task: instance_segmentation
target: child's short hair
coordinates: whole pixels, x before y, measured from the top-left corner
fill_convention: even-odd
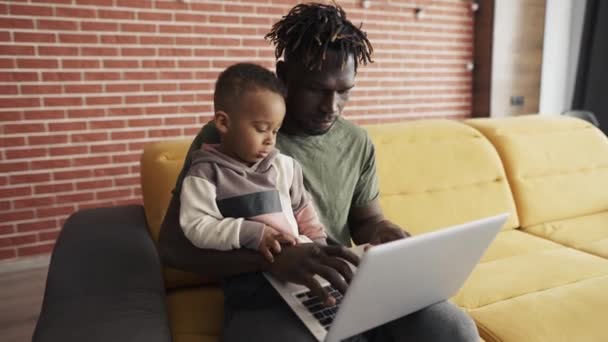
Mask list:
[[[240,97],[247,91],[260,90],[268,90],[278,94],[285,98],[286,94],[286,88],[273,72],[259,65],[251,63],[239,63],[230,66],[220,74],[215,86],[214,99],[214,109],[216,112],[221,110],[229,113],[238,107]]]

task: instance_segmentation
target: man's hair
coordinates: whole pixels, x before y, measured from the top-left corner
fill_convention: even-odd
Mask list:
[[[215,86],[214,99],[214,109],[216,112],[221,110],[229,113],[236,109],[240,103],[240,99],[247,91],[268,90],[280,95],[285,99],[286,93],[286,88],[273,72],[259,65],[250,63],[239,63],[230,66],[222,72],[219,76]]]
[[[265,38],[271,40],[275,46],[275,55],[278,60],[282,55],[286,61],[292,58],[300,61],[310,70],[321,69],[326,56],[328,48],[338,52],[342,67],[347,63],[349,55],[353,54],[356,70],[359,63],[367,64],[373,62],[371,56],[373,48],[367,37],[366,33],[361,30],[361,25],[357,27],[347,20],[345,11],[338,5],[334,1],[332,5],[316,3],[299,4],[292,8],[288,14],[275,24]]]

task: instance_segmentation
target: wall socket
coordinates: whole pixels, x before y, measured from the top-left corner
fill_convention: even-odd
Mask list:
[[[511,96],[510,99],[510,105],[513,106],[523,106],[524,104],[524,100],[525,100],[524,96]]]

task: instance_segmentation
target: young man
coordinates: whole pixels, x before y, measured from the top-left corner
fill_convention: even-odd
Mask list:
[[[356,264],[359,260],[343,246],[349,246],[351,239],[358,244],[367,243],[378,244],[406,237],[406,233],[396,225],[385,219],[379,206],[374,147],[364,130],[340,117],[355,82],[357,66],[371,61],[372,47],[365,34],[347,20],[344,11],[338,6],[315,4],[299,4],[274,25],[268,36],[276,46],[276,57],[284,59],[276,64],[277,75],[285,82],[288,90],[286,115],[277,139],[277,148],[300,162],[304,175],[304,182],[318,208],[321,221],[326,228],[328,239],[340,245],[324,246],[305,244],[284,247],[273,263],[269,263],[257,253],[243,249],[224,252],[194,248],[184,237],[177,218],[181,182],[191,163],[190,156],[186,160],[161,230],[160,251],[164,262],[171,267],[226,279],[224,287],[226,297],[223,341],[315,341],[313,337],[259,273],[267,271],[279,279],[305,285],[322,298],[330,297],[312,277],[317,274],[327,279],[340,291],[345,291],[352,275],[342,258]],[[442,302],[353,338],[362,341],[475,341],[479,338],[474,323],[467,315],[450,303]],[[200,148],[200,144],[217,141],[217,132],[213,124],[207,124],[192,143],[191,151]]]

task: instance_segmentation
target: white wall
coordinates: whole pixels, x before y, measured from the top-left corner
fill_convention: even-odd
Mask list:
[[[565,110],[571,109],[572,100],[576,78],[576,72],[580,47],[580,42],[583,28],[586,0],[546,0],[546,10],[543,52],[543,62],[541,74],[541,86],[539,112],[543,115],[556,115]]]

